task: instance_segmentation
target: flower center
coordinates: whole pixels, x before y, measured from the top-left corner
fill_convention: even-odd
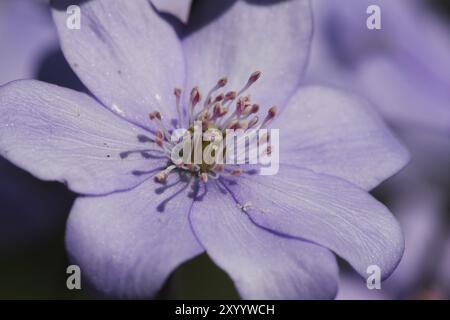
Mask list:
[[[195,87],[191,90],[184,123],[181,108],[181,89],[175,87],[174,92],[176,100],[176,107],[178,119],[175,129],[168,129],[160,113],[156,111],[149,114],[150,119],[158,125],[154,141],[164,152],[170,160],[166,168],[155,176],[156,181],[162,183],[166,182],[168,175],[175,170],[186,170],[206,183],[209,177],[216,178],[222,175],[239,176],[244,171],[237,165],[225,165],[217,159],[222,159],[226,153],[226,148],[219,148],[230,130],[239,130],[244,133],[250,130],[264,129],[270,121],[275,118],[278,109],[274,106],[270,108],[261,122],[258,113],[260,109],[259,104],[253,103],[250,96],[244,93],[262,76],[259,70],[251,74],[246,83],[239,91],[224,91],[228,81],[226,77],[221,78],[208,92],[203,100],[199,87]],[[265,152],[271,153],[268,134],[263,142],[267,144]],[[201,156],[206,153],[210,156],[206,160]],[[178,141],[183,138],[184,143],[180,145]]]

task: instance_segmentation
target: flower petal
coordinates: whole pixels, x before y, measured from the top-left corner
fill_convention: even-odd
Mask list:
[[[179,19],[184,23],[187,23],[189,16],[192,0],[151,0],[155,7],[160,11],[169,13],[175,16]]]
[[[80,4],[81,14],[81,30],[71,30],[66,25],[68,17],[65,9],[71,4],[68,0],[52,1],[54,19],[58,30],[63,52],[75,72],[92,93],[113,111],[130,121],[145,127],[150,127],[147,113],[157,110],[170,119],[176,117],[175,100],[173,93],[174,88],[184,84],[184,60],[180,44],[174,31],[168,23],[157,15],[147,0],[124,1],[120,0],[109,0],[84,1]]]
[[[70,255],[74,262],[80,266],[84,276],[92,287],[107,297],[144,298],[154,296],[170,273],[181,263],[199,254],[203,251],[192,232],[187,215],[192,205],[192,199],[188,195],[187,181],[181,180],[173,173],[169,178],[166,187],[151,180],[147,181],[131,191],[99,197],[86,197],[77,199],[70,215],[67,228],[66,243]]]
[[[324,248],[299,240],[279,236],[256,226],[238,207],[236,203],[226,191],[221,189],[218,185],[210,183],[203,201],[195,201],[190,217],[194,231],[200,241],[213,261],[227,272],[234,282],[243,299],[296,299],[333,298],[337,291],[338,272],[335,258],[333,254]]]
[[[148,174],[139,174],[143,171],[151,170],[164,163],[161,153],[153,143],[148,142],[148,132],[121,119],[85,94],[42,82],[31,80],[24,80],[11,83],[0,88],[0,152],[5,158],[43,180],[56,180],[68,183],[70,189],[76,192],[88,194],[102,194],[133,187],[148,178]],[[136,150],[156,150],[154,151],[127,153]]]
[[[276,105],[282,108],[298,86],[303,76],[308,55],[312,31],[312,16],[309,1],[301,0],[283,0],[275,3],[271,0],[258,1],[228,0],[200,0],[193,6],[190,19],[193,29],[200,28],[188,35],[183,42],[188,63],[187,82],[187,88],[191,88],[197,85],[204,90],[208,90],[214,86],[219,78],[227,75],[230,88],[239,89],[245,85],[250,75],[257,70],[262,71],[262,78],[249,91],[254,101],[269,107]],[[221,15],[212,20],[212,15],[223,9]]]
[[[280,128],[280,162],[302,168],[307,168],[319,173],[323,173],[343,178],[365,189],[370,190],[405,166],[409,159],[408,153],[401,143],[397,140],[377,115],[368,107],[367,103],[350,94],[326,87],[306,87],[299,90],[291,100],[288,106],[273,125],[272,128]]]
[[[401,230],[397,222],[387,208],[377,201],[365,191],[341,179],[323,174],[317,174],[312,171],[285,166],[281,166],[278,174],[271,176],[251,175],[243,175],[239,177],[237,183],[231,183],[227,185],[235,198],[241,205],[248,204],[247,213],[258,225],[283,234],[312,241],[332,250],[349,262],[361,275],[367,276],[366,271],[369,265],[379,265],[383,279],[389,276],[397,265],[403,253],[404,243]]]

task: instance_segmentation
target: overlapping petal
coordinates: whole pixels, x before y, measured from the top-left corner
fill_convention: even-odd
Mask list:
[[[319,173],[324,173],[343,178],[367,190],[371,189],[403,168],[409,160],[408,152],[365,101],[350,94],[333,89],[318,86],[301,88],[290,101],[288,106],[271,127],[280,129],[280,162],[302,168],[307,168]]]
[[[148,0],[135,0],[131,1],[111,0],[82,1],[79,4],[81,12],[81,30],[67,28],[67,16],[66,9],[74,2],[65,0],[52,0],[54,18],[58,31],[63,53],[77,75],[93,94],[112,110],[128,120],[143,127],[151,127],[148,117],[149,112],[158,110],[169,120],[176,118],[174,88],[184,86],[184,60],[180,44],[173,28],[153,10]]]
[[[228,183],[228,187],[232,192],[234,197],[242,206],[246,206],[246,211],[253,221],[261,226],[280,233],[312,241],[332,250],[349,262],[362,276],[367,276],[367,268],[372,265],[376,265],[380,267],[383,279],[389,276],[397,265],[403,253],[404,242],[401,230],[396,220],[386,207],[376,200],[365,191],[341,179],[321,174],[317,174],[310,171],[286,166],[282,166],[278,174],[269,177],[258,175],[244,175],[240,177],[238,183]]]
[[[191,191],[187,180],[183,180],[177,175],[172,175],[165,187],[151,180],[147,181],[131,191],[98,197],[86,197],[76,200],[68,221],[66,239],[67,248],[73,261],[81,267],[83,275],[94,289],[108,297],[135,298],[151,298],[160,288],[170,273],[181,263],[199,254],[203,251],[192,232],[187,215],[193,203],[189,195]]]
[[[194,202],[190,218],[193,226],[193,230],[211,258],[230,275],[243,299],[329,299],[335,296],[337,289],[337,267],[334,255],[327,250],[319,246],[299,240],[280,236],[256,226],[242,210],[224,188],[213,183],[208,185],[204,200]]]
[[[229,80],[229,87],[238,90],[244,86],[250,74],[257,70],[261,71],[263,75],[256,85],[248,91],[252,95],[252,99],[265,107],[277,106],[283,107],[300,83],[308,57],[310,40],[312,33],[312,17],[309,1],[301,0],[262,1],[226,0],[200,0],[193,7],[190,19],[190,28],[195,29],[183,41],[187,62],[187,89],[191,88],[197,85],[204,90],[208,90],[214,86],[219,78],[227,76]]]
[[[72,191],[87,194],[102,194],[134,187],[150,176],[144,172],[154,170],[159,166],[164,165],[166,160],[160,150],[150,139],[147,131],[131,124],[112,113],[86,94],[33,80],[23,80],[10,83],[0,88],[0,152],[2,156],[41,179],[65,182]]]

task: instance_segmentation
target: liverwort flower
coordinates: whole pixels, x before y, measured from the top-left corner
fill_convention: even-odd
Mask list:
[[[315,0],[313,4],[315,19],[315,31],[307,77],[310,83],[344,87],[368,98],[388,123],[394,127],[410,151],[412,159],[409,167],[383,187],[383,191],[400,210],[399,221],[405,233],[406,248],[404,257],[395,272],[383,286],[390,297],[411,297],[426,284],[442,285],[443,279],[435,276],[438,255],[444,255],[438,233],[448,233],[448,223],[442,222],[449,211],[447,197],[438,197],[439,193],[448,194],[450,183],[449,168],[450,162],[450,108],[449,104],[450,98],[450,26],[431,10],[430,1],[420,0],[343,0],[338,2],[331,0]],[[367,7],[377,5],[381,11],[381,30],[371,30],[366,27]],[[447,225],[447,229],[437,232],[435,225]],[[364,283],[359,281],[358,286],[367,291]],[[431,262],[433,268],[426,270],[425,265]]]
[[[3,156],[42,179],[63,181],[72,190],[82,195],[73,206],[67,226],[66,244],[70,255],[92,287],[103,294],[118,297],[146,297],[154,295],[168,276],[178,265],[206,251],[213,261],[228,273],[243,298],[333,298],[337,290],[338,269],[333,252],[345,259],[364,277],[369,265],[379,265],[382,278],[388,277],[400,260],[403,250],[403,238],[397,223],[386,207],[370,196],[368,191],[403,167],[408,159],[407,152],[381,121],[361,99],[343,92],[323,87],[300,87],[306,64],[312,31],[311,8],[308,0],[272,1],[196,1],[186,29],[180,37],[146,0],[120,1],[92,0],[80,2],[83,22],[80,31],[66,28],[65,1],[53,1],[53,13],[64,53],[72,68],[95,97],[38,81],[17,81],[0,88],[0,150]],[[242,165],[173,163],[169,154],[174,146],[168,136],[176,129],[192,130],[197,121],[201,121],[201,130],[235,128],[244,130],[269,126],[280,129],[279,172],[272,176],[258,175],[259,166]]]
[[[50,234],[64,218],[61,214],[70,208],[72,196],[64,187],[39,181],[1,157],[0,158],[0,251],[2,255],[9,253],[21,247],[37,242]],[[28,78],[37,78],[42,61],[59,47],[56,31],[47,5],[36,0],[1,0],[0,5],[0,45],[1,49],[0,60],[0,86],[13,80]]]
[[[421,130],[432,130],[448,136],[450,131],[450,109],[448,105],[450,94],[448,89],[450,82],[450,47],[449,26],[431,11],[429,1],[419,0],[401,0],[397,1],[381,0],[346,0],[338,2],[330,0],[312,1],[315,17],[315,33],[312,48],[311,61],[308,72],[308,77],[311,82],[345,86],[368,97],[388,121],[401,129],[417,127]],[[370,5],[377,5],[381,11],[381,30],[371,30],[366,27],[366,21],[369,16],[366,12]]]

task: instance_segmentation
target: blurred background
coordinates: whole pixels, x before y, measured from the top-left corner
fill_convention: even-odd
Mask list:
[[[368,290],[362,280],[342,261],[339,299],[450,299],[450,0],[312,0],[315,23],[315,31],[306,83],[334,86],[356,93],[368,99],[406,144],[412,155],[412,162],[405,170],[373,191],[374,196],[387,205],[398,218],[404,230],[406,241],[405,255],[397,270],[383,285],[383,290]],[[68,290],[66,286],[66,269],[69,264],[64,247],[65,222],[76,195],[70,192],[62,184],[40,181],[0,157],[0,299],[95,299],[83,286],[81,290]],[[25,0],[0,0],[0,85],[19,79],[37,79],[82,91],[87,91],[72,72],[62,56],[48,6],[45,1]],[[228,276],[214,265],[205,254],[176,269],[157,298],[200,299],[239,299]],[[379,5],[382,11],[382,30],[368,30],[366,26],[366,8],[373,3]]]

